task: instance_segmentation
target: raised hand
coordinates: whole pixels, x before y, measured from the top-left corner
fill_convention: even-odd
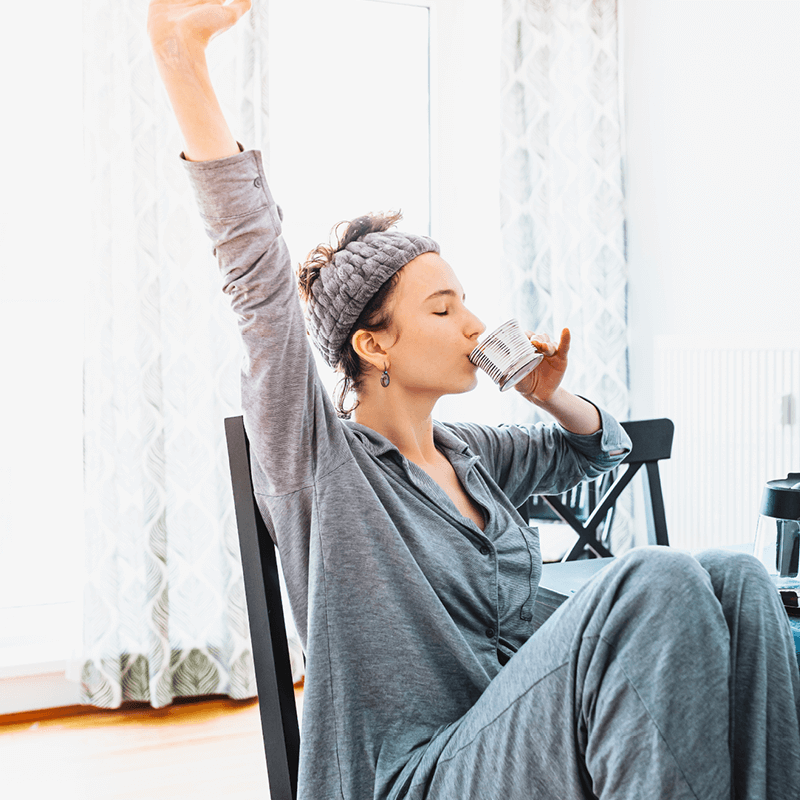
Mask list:
[[[232,27],[251,6],[250,0],[234,0],[226,5],[224,0],[150,0],[148,11],[147,28],[154,49],[167,48],[168,52],[174,48],[184,47],[205,49],[208,43],[216,36]]]

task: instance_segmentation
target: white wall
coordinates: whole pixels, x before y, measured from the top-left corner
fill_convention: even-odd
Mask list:
[[[1,175],[4,205],[0,227],[6,280],[0,296],[0,362],[4,376],[0,404],[0,715],[33,708],[78,703],[78,685],[64,679],[64,664],[81,626],[81,575],[83,568],[82,374],[85,205],[82,165],[81,82],[82,57],[81,16],[74,4],[46,2],[36,9],[47,24],[40,24],[25,5],[7,6],[6,28],[9,32],[0,55],[5,118],[12,123],[0,129],[0,147],[7,155]]]
[[[627,144],[627,206],[630,286],[629,303],[632,397],[632,418],[658,414],[658,400],[653,395],[653,350],[655,337],[672,335],[737,339],[747,336],[778,343],[800,335],[800,46],[800,5],[799,1],[620,0]]]

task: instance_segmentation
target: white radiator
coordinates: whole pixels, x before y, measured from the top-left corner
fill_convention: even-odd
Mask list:
[[[662,478],[670,545],[687,549],[752,542],[765,481],[787,477],[789,471],[800,472],[800,345],[771,347],[716,345],[712,343],[678,341],[669,337],[656,337],[654,373],[655,416],[667,416],[676,423],[672,458],[661,465]]]

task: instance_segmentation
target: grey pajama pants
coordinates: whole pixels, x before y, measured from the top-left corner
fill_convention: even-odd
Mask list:
[[[749,555],[716,550],[693,557],[667,548],[649,547],[635,550],[615,560],[556,611],[498,674],[472,709],[462,719],[440,757],[426,789],[412,784],[410,794],[436,800],[615,798],[793,800],[800,798],[800,681],[791,633],[778,595],[761,563]]]

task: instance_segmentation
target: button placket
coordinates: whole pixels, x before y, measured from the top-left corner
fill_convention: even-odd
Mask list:
[[[530,622],[533,618],[532,611],[533,601],[538,589],[538,578],[534,586],[534,576],[536,572],[536,565],[531,543],[525,533],[526,526],[518,526],[526,547],[530,561],[530,569],[528,577],[529,594],[519,610],[519,619],[524,622]]]

